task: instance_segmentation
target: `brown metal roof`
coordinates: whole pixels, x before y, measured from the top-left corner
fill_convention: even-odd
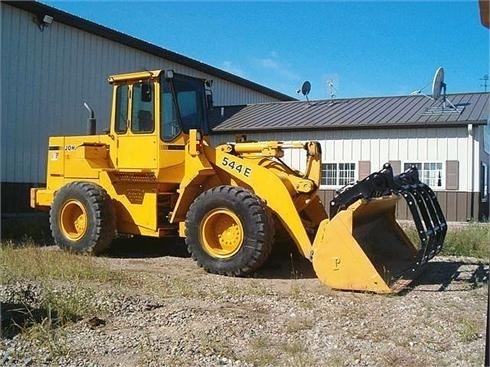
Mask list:
[[[486,124],[490,115],[490,93],[465,93],[448,95],[447,98],[459,111],[452,110],[448,102],[443,109],[441,100],[435,101],[423,95],[386,97],[377,97],[311,101],[279,102],[255,104],[244,106],[240,109],[235,107],[234,115],[228,116],[214,128],[215,132],[255,131],[345,128],[368,128],[426,126],[458,126],[472,124]]]

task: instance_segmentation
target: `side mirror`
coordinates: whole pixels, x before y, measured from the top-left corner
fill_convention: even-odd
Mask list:
[[[206,94],[206,106],[208,110],[209,110],[213,109],[213,98],[212,94]]]
[[[174,71],[170,69],[171,70],[165,70],[165,79],[168,80],[173,79],[174,77]]]
[[[144,83],[142,84],[141,97],[141,101],[144,102],[151,102],[152,100],[152,87],[150,83]]]
[[[210,110],[213,108],[213,104],[214,104],[213,100],[212,89],[211,89],[213,82],[212,80],[206,80],[204,84],[205,86],[206,105],[207,109]]]

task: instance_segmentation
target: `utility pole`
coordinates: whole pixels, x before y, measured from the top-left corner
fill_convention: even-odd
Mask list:
[[[482,75],[484,76],[478,80],[484,81],[482,82],[484,83],[479,85],[484,87],[485,94],[487,91],[489,76],[488,74],[484,74],[486,75]]]

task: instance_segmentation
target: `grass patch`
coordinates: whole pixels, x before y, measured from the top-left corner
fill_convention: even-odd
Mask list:
[[[96,287],[101,284],[119,285],[126,278],[122,273],[105,268],[101,265],[96,264],[96,259],[86,256],[73,254],[65,251],[28,246],[19,247],[10,243],[0,246],[0,283],[4,289],[3,293],[1,310],[2,316],[2,335],[12,337],[20,333],[27,338],[38,341],[42,341],[43,345],[48,346],[50,355],[54,358],[68,353],[67,349],[63,344],[63,326],[103,311],[99,309],[95,302]]]
[[[490,256],[490,223],[471,223],[453,229],[450,225],[440,255],[451,256],[467,256],[488,259]],[[411,227],[404,229],[410,239],[417,244],[420,242],[416,230]]]
[[[470,223],[469,225],[456,229],[448,231],[442,251],[442,255],[446,255],[469,256],[481,258],[489,258],[490,252],[490,224],[488,223],[481,224],[477,223]]]
[[[304,317],[302,318],[295,318],[287,321],[286,324],[286,331],[288,334],[293,333],[299,332],[305,330],[310,330],[313,328],[315,324],[313,319]]]
[[[64,332],[56,326],[58,321],[56,319],[52,319],[51,314],[40,322],[36,323],[29,327],[24,329],[23,333],[26,338],[34,340],[43,346],[47,347],[49,356],[52,358],[67,356],[70,354],[70,350]]]
[[[277,360],[277,356],[273,353],[274,349],[274,345],[270,339],[264,336],[257,336],[251,340],[250,344],[251,350],[242,358],[247,362],[259,366],[271,365]]]
[[[458,331],[461,341],[465,343],[469,343],[478,339],[479,337],[479,326],[475,321],[467,319],[462,319],[459,326],[457,331]]]
[[[123,281],[125,277],[122,273],[108,269],[96,264],[94,258],[88,256],[78,255],[64,251],[58,250],[48,250],[32,246],[27,246],[17,247],[10,243],[0,246],[0,283],[5,284],[13,281],[24,280],[42,281],[49,280],[72,281],[90,280],[100,282],[118,282]]]
[[[13,285],[6,300],[2,301],[2,335],[9,338],[21,333],[25,336],[37,340],[45,340],[48,347],[60,338],[57,330],[70,323],[78,321],[87,316],[92,315],[98,311],[92,301],[95,294],[94,290],[77,287],[55,289],[50,283],[42,283],[37,290],[28,283],[22,285],[18,284]]]

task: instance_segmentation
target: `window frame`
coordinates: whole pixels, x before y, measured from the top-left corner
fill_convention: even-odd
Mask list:
[[[422,170],[419,170],[419,180],[424,183],[428,185],[432,190],[437,191],[446,191],[446,165],[444,161],[436,160],[408,160],[406,161],[402,161],[402,172],[405,172],[409,167],[405,168],[405,164],[421,164]],[[424,172],[426,171],[424,168],[424,164],[441,164],[441,186],[432,186],[428,184],[428,183],[424,181]]]
[[[129,97],[131,93],[131,87],[128,83],[121,84],[115,85],[115,101],[114,132],[118,135],[123,135],[127,134],[130,129],[129,127],[130,123],[129,115],[130,117],[130,102],[129,104],[130,99]],[[125,129],[119,129],[119,123],[120,106],[123,105],[119,103],[119,97],[120,99],[119,90],[126,87],[126,100],[124,104],[125,106]]]
[[[337,189],[343,187],[350,182],[354,182],[358,180],[358,162],[352,161],[346,161],[334,162],[329,161],[321,163],[320,187],[320,189]],[[352,180],[345,184],[338,184],[341,178],[340,171],[340,164],[353,164],[353,169],[348,171],[353,171],[353,176]],[[327,182],[327,177],[323,174],[327,172],[324,167],[328,165],[335,165],[336,169],[336,175],[335,179],[337,183],[333,185],[331,184],[323,184],[324,180]]]

